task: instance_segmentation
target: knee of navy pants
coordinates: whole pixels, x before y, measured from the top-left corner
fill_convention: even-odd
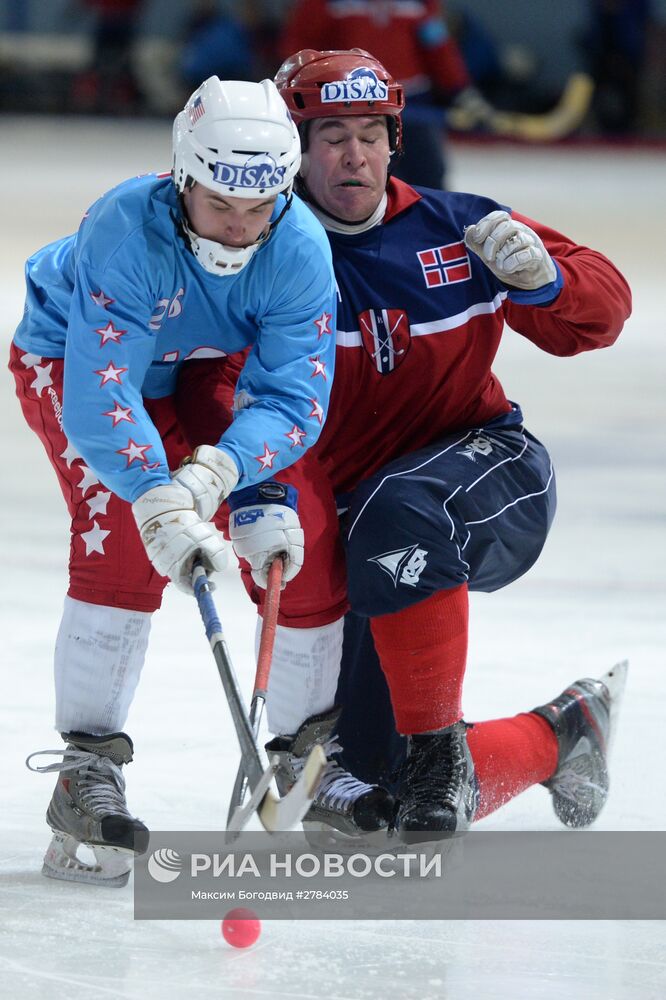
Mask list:
[[[546,448],[523,428],[518,407],[511,413],[482,427],[444,437],[427,448],[395,460],[358,487],[351,498],[343,529],[347,560],[349,597],[352,611],[346,616],[342,666],[336,701],[343,707],[338,727],[346,765],[362,780],[391,784],[389,775],[404,757],[406,741],[396,733],[388,692],[370,633],[368,618],[401,610],[437,592],[467,582],[470,590],[494,591],[517,579],[534,564],[544,545],[556,508],[555,476]]]
[[[354,490],[344,528],[350,604],[353,612],[371,617],[393,612],[418,602],[439,591],[467,582],[470,590],[494,591],[517,579],[532,566],[542,549],[554,514],[556,500],[553,468],[545,448],[518,423],[504,425],[505,417],[483,427],[447,436],[426,448],[393,461]]]

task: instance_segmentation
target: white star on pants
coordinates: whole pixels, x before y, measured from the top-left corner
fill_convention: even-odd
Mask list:
[[[92,486],[100,484],[100,481],[91,469],[85,465],[81,465],[80,468],[83,473],[83,475],[78,485],[78,487],[85,496],[86,491],[92,487]]]
[[[51,376],[51,371],[53,363],[52,362],[45,366],[34,365],[33,369],[36,374],[36,378],[31,384],[31,388],[36,390],[37,395],[41,397],[42,392],[45,388],[50,387],[53,383]]]
[[[80,535],[86,547],[86,556],[89,556],[93,551],[104,555],[103,541],[111,532],[103,529],[93,520],[93,527],[88,531]]]
[[[26,368],[33,368],[37,365],[41,363],[43,357],[29,353],[27,353],[22,355],[20,360]]]
[[[111,497],[111,491],[102,491],[95,494],[90,500],[86,501],[89,511],[91,519],[96,515],[106,515],[108,503]]]
[[[74,461],[81,458],[81,456],[71,444],[68,440],[66,449],[60,456],[66,463],[69,469]]]

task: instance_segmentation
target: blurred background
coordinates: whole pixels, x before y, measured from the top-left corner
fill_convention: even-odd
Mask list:
[[[351,3],[292,0],[47,0],[0,0],[0,112],[173,117],[191,91],[208,75],[258,80],[274,74],[285,55],[301,45],[324,48],[339,47],[341,23],[363,12],[362,41],[399,78],[402,68],[390,66],[386,45],[393,45],[395,53],[405,49],[391,14],[394,5],[379,0]],[[556,104],[571,73],[586,71],[597,85],[588,109],[575,134],[578,140],[606,138],[625,142],[666,141],[666,0],[503,0],[453,0],[445,5],[427,2],[417,5],[442,14],[449,46],[442,60],[441,29],[424,28],[421,42],[440,53],[439,64],[461,55],[469,79],[455,79],[448,94],[427,60],[413,71],[431,79],[425,88],[431,104],[446,111],[456,99],[456,91],[468,86],[496,107],[531,113],[546,112]]]

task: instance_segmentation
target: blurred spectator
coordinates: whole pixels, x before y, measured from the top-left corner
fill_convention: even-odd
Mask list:
[[[468,11],[456,9],[449,16],[449,25],[463,57],[468,71],[477,86],[483,89],[485,93],[489,93],[499,80],[503,79],[504,71],[496,41],[479,19],[471,15]]]
[[[651,0],[590,0],[590,16],[588,26],[581,40],[590,73],[596,85],[593,109],[598,125],[603,132],[619,135],[636,132],[639,127],[641,78],[645,65],[647,35],[652,12]]]
[[[561,93],[560,85],[545,82],[540,71],[540,60],[535,48],[521,41],[500,42],[482,20],[457,4],[448,17],[449,26],[461,52],[466,66],[475,86],[493,107],[511,111],[536,114],[548,111],[557,101]]]
[[[257,80],[253,41],[251,32],[253,8],[251,3],[244,3],[239,11],[232,12],[229,5],[222,5],[215,0],[202,0],[196,7],[190,22],[180,59],[180,73],[188,93],[196,88],[205,79],[215,74],[222,79]]]
[[[296,0],[289,13],[279,44],[280,58],[286,58],[304,48],[326,50],[364,48],[387,67],[392,75],[401,82],[408,97],[408,109],[403,118],[405,154],[392,172],[411,184],[437,188],[444,186],[445,174],[444,143],[444,114],[440,110],[454,102],[477,108],[482,116],[485,104],[473,87],[458,46],[450,34],[441,4],[436,0],[354,0]]]
[[[97,113],[112,114],[132,113],[141,106],[141,97],[132,66],[134,44],[136,35],[138,15],[144,0],[81,0],[82,4],[96,15],[93,37],[93,56],[90,68],[77,75],[73,83],[72,98],[74,110]]]

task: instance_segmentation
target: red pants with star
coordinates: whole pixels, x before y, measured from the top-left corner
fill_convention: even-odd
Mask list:
[[[27,422],[41,441],[54,468],[71,518],[71,535],[68,595],[88,603],[148,612],[159,609],[167,579],[157,574],[148,560],[129,505],[104,487],[69,444],[62,428],[63,359],[34,357],[12,344],[9,367],[15,378],[17,395]],[[314,588],[303,572],[290,585],[282,600],[281,623],[294,627],[312,627],[335,620],[346,611],[346,583],[342,551],[337,536],[337,516],[330,486],[318,482],[319,470],[315,462],[311,468],[301,462],[298,473],[288,478],[308,500],[300,514],[308,539],[308,566],[331,565],[337,567],[324,586]],[[158,400],[144,399],[144,405],[160,433],[171,468],[176,468],[192,450],[182,433],[171,396]],[[266,593],[254,586],[247,562],[241,561],[242,578],[253,601],[260,606]],[[215,521],[227,535],[228,512],[224,504]]]
[[[71,534],[68,596],[89,603],[151,613],[160,606],[163,591],[168,581],[153,569],[140,538],[129,503],[119,498],[102,484],[70,445],[62,429],[63,359],[40,358],[25,352],[12,343],[9,367],[15,378],[17,395],[27,423],[40,439],[54,469],[71,518]],[[178,426],[171,398],[143,401],[163,440],[170,464],[174,469],[190,451]]]

